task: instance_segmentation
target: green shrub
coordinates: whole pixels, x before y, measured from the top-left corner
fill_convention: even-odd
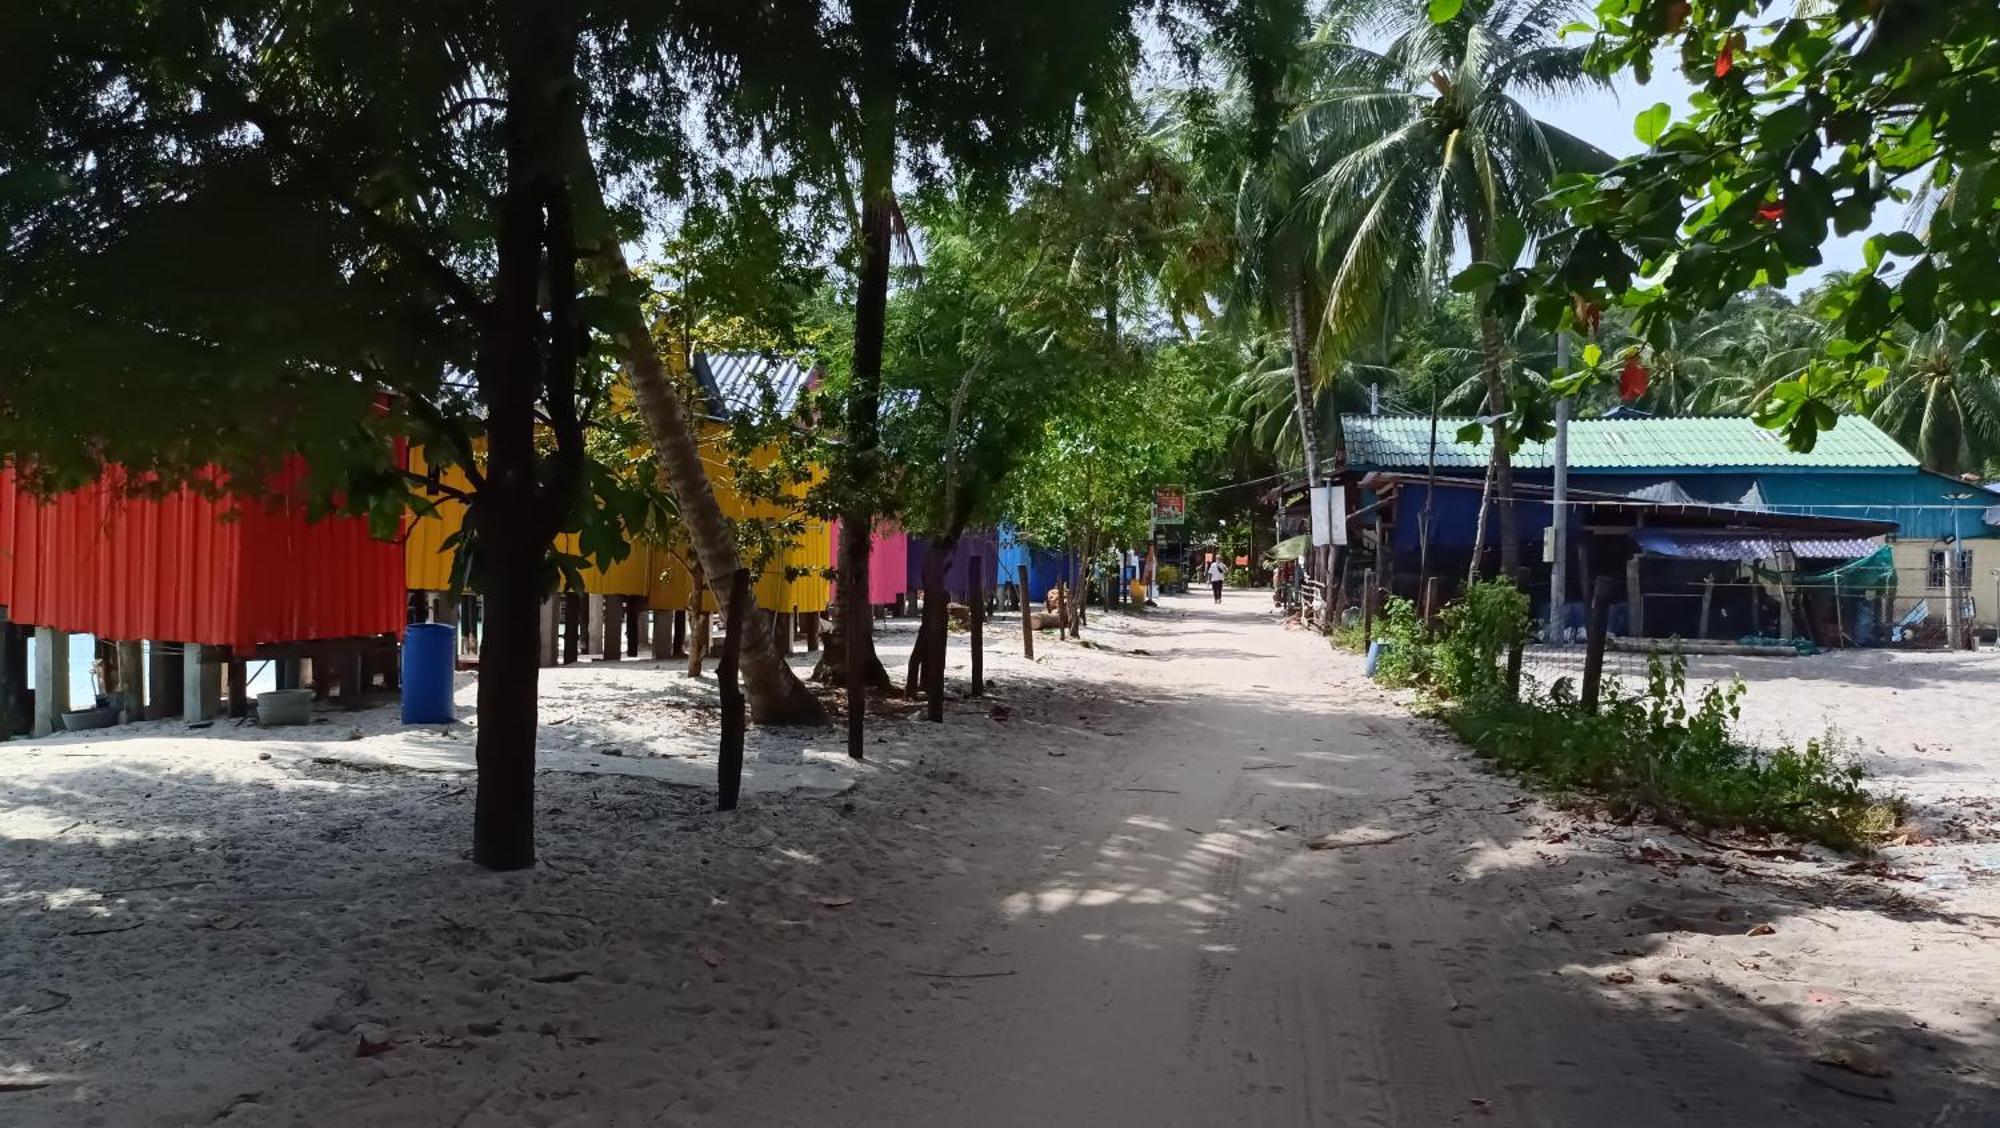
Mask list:
[[[1178,566],[1171,564],[1163,564],[1158,566],[1155,578],[1155,582],[1162,587],[1171,587],[1180,583],[1182,572]]]
[[[1735,735],[1744,687],[1740,681],[1689,695],[1681,656],[1654,656],[1643,692],[1631,692],[1612,678],[1604,682],[1597,711],[1585,711],[1566,678],[1518,700],[1505,680],[1504,659],[1510,648],[1527,640],[1531,630],[1528,598],[1504,580],[1471,584],[1462,600],[1443,610],[1435,632],[1424,625],[1410,600],[1392,599],[1379,622],[1378,637],[1390,645],[1377,664],[1377,678],[1387,684],[1423,688],[1431,709],[1478,753],[1533,785],[1599,796],[1622,812],[1648,812],[1670,823],[1783,833],[1845,849],[1864,849],[1883,838],[1896,821],[1896,807],[1867,793],[1860,763],[1829,740],[1765,750]]]
[[[1707,688],[1690,701],[1685,686],[1685,660],[1677,655],[1653,658],[1644,693],[1631,693],[1614,680],[1606,682],[1598,712],[1586,712],[1561,683],[1518,703],[1502,693],[1440,703],[1439,714],[1477,752],[1532,783],[1560,791],[1594,793],[1623,813],[1650,812],[1670,823],[1788,834],[1843,849],[1864,849],[1882,838],[1896,821],[1896,808],[1865,791],[1861,764],[1828,741],[1810,741],[1802,748],[1761,749],[1734,736],[1743,684]]]

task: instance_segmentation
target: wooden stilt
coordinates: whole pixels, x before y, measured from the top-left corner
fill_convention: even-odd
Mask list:
[[[975,697],[983,696],[984,687],[983,668],[983,626],[985,610],[983,559],[975,554],[968,561],[968,602],[969,610],[971,695]]]
[[[1031,661],[1034,657],[1035,627],[1035,613],[1032,600],[1028,598],[1028,567],[1024,564],[1017,566],[1018,576],[1018,587],[1023,628],[1024,656]]]
[[[164,719],[182,714],[184,682],[183,671],[183,652],[180,644],[155,640],[150,645],[148,657],[150,692],[143,715],[148,719]]]

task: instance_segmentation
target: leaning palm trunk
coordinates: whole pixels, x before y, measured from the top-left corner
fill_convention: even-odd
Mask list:
[[[733,576],[742,567],[740,553],[708,478],[686,410],[636,304],[618,303],[612,337],[626,361],[634,395],[651,436],[657,461],[676,500],[699,562],[699,573],[708,579],[724,616],[728,615]],[[770,625],[762,614],[739,615],[741,670],[752,717],[760,723],[825,724],[825,709],[772,647]],[[578,162],[579,226],[596,244],[591,256],[608,281],[620,284],[631,276],[622,249],[610,224],[579,120],[571,131],[571,160]]]
[[[1308,316],[1306,291],[1302,282],[1292,287],[1290,297],[1290,332],[1292,349],[1294,394],[1308,487],[1320,485],[1320,466],[1313,395],[1313,375],[1311,363],[1311,320]]]

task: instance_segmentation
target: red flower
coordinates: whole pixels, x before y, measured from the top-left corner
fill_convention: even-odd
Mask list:
[[[1635,351],[1627,355],[1621,370],[1619,385],[1621,399],[1629,403],[1644,396],[1648,387],[1649,373],[1639,358],[1639,354]]]
[[[1726,41],[1721,52],[1716,61],[1714,69],[1715,77],[1720,78],[1727,76],[1733,68],[1733,59],[1734,41],[1733,36],[1730,40]]]
[[[1771,202],[1759,206],[1756,211],[1757,218],[1767,222],[1776,222],[1784,217],[1786,210],[1785,204],[1781,202]]]

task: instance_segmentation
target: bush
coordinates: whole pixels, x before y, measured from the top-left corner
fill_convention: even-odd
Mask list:
[[[1502,659],[1512,646],[1530,637],[1527,597],[1502,580],[1471,585],[1462,601],[1443,612],[1437,632],[1426,631],[1409,600],[1390,601],[1380,636],[1393,645],[1377,665],[1380,680],[1425,688],[1429,707],[1478,753],[1534,785],[1601,796],[1622,813],[1650,812],[1666,822],[1789,834],[1843,849],[1864,849],[1884,836],[1896,822],[1896,808],[1865,791],[1861,764],[1828,740],[1764,750],[1735,736],[1743,684],[1711,687],[1689,699],[1682,656],[1655,656],[1643,692],[1629,692],[1613,678],[1604,683],[1597,712],[1585,711],[1565,678],[1518,701],[1506,684]]]
[[[1154,580],[1159,587],[1169,588],[1178,584],[1182,577],[1182,571],[1178,566],[1171,564],[1163,564],[1158,566]]]

